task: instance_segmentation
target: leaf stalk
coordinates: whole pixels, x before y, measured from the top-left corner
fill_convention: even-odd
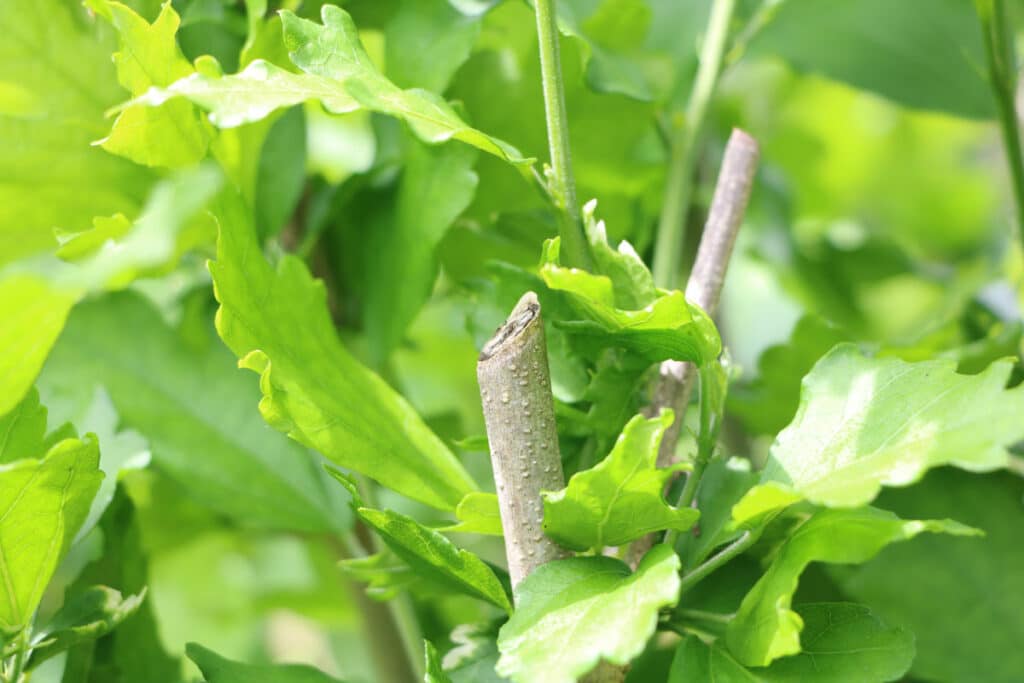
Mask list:
[[[590,270],[592,266],[592,260],[580,217],[576,194],[575,179],[572,167],[568,123],[561,66],[557,17],[556,0],[536,0],[535,9],[548,140],[551,166],[547,171],[547,186],[558,213],[558,226],[562,250],[568,265]]]

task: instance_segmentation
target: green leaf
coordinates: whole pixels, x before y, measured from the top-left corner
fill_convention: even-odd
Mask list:
[[[271,126],[262,145],[255,184],[254,209],[259,235],[264,239],[278,235],[293,215],[306,185],[306,162],[307,132],[306,119],[302,108],[296,107],[283,113]]]
[[[496,640],[502,622],[494,621],[482,623],[463,624],[455,628],[449,636],[454,646],[445,656],[443,662],[446,672],[454,683],[507,683],[508,679],[498,675],[495,669],[499,656]]]
[[[24,458],[37,457],[41,452],[47,424],[47,409],[40,404],[38,391],[33,388],[24,397],[10,412],[0,418],[0,464],[6,464]]]
[[[676,602],[680,585],[678,557],[667,546],[658,545],[647,554],[633,575],[625,564],[609,557],[588,557],[555,561],[539,567],[516,588],[516,611],[500,632],[497,645],[501,654],[497,667],[498,673],[518,683],[573,683],[603,660],[623,666],[642,651],[657,625],[658,610]]]
[[[787,343],[771,347],[764,351],[758,359],[756,377],[751,382],[742,382],[731,388],[727,401],[729,412],[739,417],[752,434],[776,434],[792,421],[799,406],[801,379],[810,372],[814,364],[834,346],[846,340],[846,335],[819,317],[808,315],[798,321]]]
[[[866,607],[845,603],[808,603],[796,608],[805,624],[803,652],[777,660],[767,667],[746,668],[718,643],[708,645],[695,636],[688,637],[677,649],[668,683],[687,683],[691,681],[714,681],[718,683],[790,683],[819,681],[823,683],[877,683],[900,680],[909,668],[915,653],[913,634],[904,629],[888,627]]]
[[[256,59],[237,74],[223,75],[217,70],[194,73],[163,88],[151,88],[127,105],[132,108],[139,106],[159,107],[176,97],[184,97],[208,112],[210,122],[220,128],[233,128],[267,118],[272,112],[310,100],[318,101],[330,112],[338,114],[354,111],[360,107],[359,103],[341,89],[330,79],[308,74],[296,74],[265,60]]]
[[[915,634],[918,653],[911,670],[915,678],[956,683],[1017,683],[1024,668],[1024,651],[1018,646],[1024,637],[1024,556],[1020,543],[1020,531],[1024,526],[1024,479],[1006,472],[972,476],[946,467],[932,472],[912,488],[884,491],[878,502],[907,517],[953,515],[985,532],[985,537],[975,540],[926,535],[913,543],[893,546],[862,566],[829,568],[843,593],[876,606],[887,620],[905,627]]]
[[[212,136],[212,130],[188,101],[176,100],[155,108],[139,105],[129,106],[120,112],[108,136],[98,142],[105,150],[144,165],[177,168],[193,165],[204,158]],[[153,86],[166,86],[193,73],[194,69],[178,47],[176,36],[180,22],[178,15],[170,3],[165,3],[152,25],[124,4],[103,0],[89,0],[90,6],[111,23],[119,35],[121,51],[113,54],[120,83],[134,96],[139,96]]]
[[[441,530],[448,532],[473,533],[496,536],[503,536],[503,529],[501,521],[499,503],[496,495],[492,493],[473,492],[466,495],[459,503],[454,512],[459,523]]]
[[[744,599],[735,617],[728,626],[726,637],[729,649],[738,661],[748,666],[766,666],[775,659],[800,652],[803,620],[790,606],[800,575],[810,562],[824,562],[842,564],[854,564],[867,561],[889,544],[910,539],[923,532],[975,535],[982,533],[949,520],[905,521],[886,511],[873,508],[861,508],[849,510],[821,510],[797,528],[778,549],[769,568]]]
[[[477,487],[449,449],[423,422],[409,403],[377,376],[355,360],[338,339],[326,305],[324,284],[313,279],[303,263],[294,256],[284,256],[274,270],[261,255],[250,220],[237,196],[225,196],[220,203],[218,214],[221,228],[216,261],[210,264],[220,308],[216,326],[221,337],[240,359],[240,366],[259,372],[263,396],[259,410],[270,424],[306,446],[316,449],[337,464],[363,474],[400,493],[443,510],[453,510],[464,495]]]
[[[424,683],[453,683],[451,678],[445,672],[442,667],[441,659],[435,647],[429,640],[424,640],[425,660],[425,670]]]
[[[714,549],[733,540],[741,533],[732,523],[733,507],[758,480],[758,474],[752,470],[750,461],[745,458],[729,458],[720,457],[712,460],[703,473],[698,490],[696,507],[700,511],[699,534],[681,534],[677,548],[686,571],[701,564]]]
[[[213,509],[249,527],[320,532],[335,531],[345,526],[345,507],[333,504],[317,458],[282,436],[268,430],[250,403],[258,394],[250,376],[238,372],[232,358],[219,344],[190,349],[147,301],[135,293],[123,293],[84,303],[77,307],[40,380],[48,394],[66,395],[83,389],[90,397],[93,386],[102,385],[111,397],[123,424],[141,432],[150,442],[155,463],[183,485],[189,494]],[[124,329],[134,330],[128,339],[121,333]]]
[[[385,62],[390,80],[401,88],[419,87],[432,92],[440,93],[445,91],[453,75],[468,58],[480,31],[480,18],[459,12],[446,0],[402,0],[385,28]],[[423,59],[428,53],[431,58]]]
[[[97,639],[110,632],[138,610],[145,598],[145,590],[136,595],[123,597],[121,592],[105,586],[94,586],[70,595],[58,612],[37,629],[33,631],[31,645],[33,649],[31,664],[33,668],[49,658],[84,642]]]
[[[70,439],[59,442],[40,460],[30,459],[0,466],[0,631],[17,631],[28,625],[59,562],[68,550],[75,535],[86,517],[103,475],[98,469],[99,451],[95,438],[87,437],[83,440]]]
[[[78,5],[60,0],[41,0],[27,4],[7,3],[0,4],[0,32],[9,37],[0,47],[0,147],[4,152],[0,157],[0,265],[56,247],[53,228],[75,231],[87,228],[93,216],[122,212],[131,216],[139,209],[152,178],[146,170],[90,145],[108,130],[105,111],[123,98],[110,58],[113,45]]]
[[[665,432],[675,419],[671,410],[665,410],[658,418],[646,419],[638,414],[627,424],[611,452],[596,466],[573,475],[566,488],[558,492],[544,492],[544,532],[563,546],[575,550],[600,550],[606,546],[619,546],[653,532],[668,529],[684,531],[692,527],[701,514],[695,508],[675,508],[666,501],[663,493],[667,481],[679,468],[658,468],[656,462],[659,447]]]
[[[282,12],[285,40],[292,61],[306,73],[328,79],[368,110],[391,115],[406,121],[418,137],[429,143],[438,143],[453,139],[462,141],[514,164],[530,164],[532,160],[524,159],[518,150],[467,125],[447,102],[435,94],[421,89],[403,90],[385,77],[376,69],[359,40],[358,32],[349,14],[334,5],[324,5],[321,12],[322,26],[298,17],[290,12]]]
[[[895,4],[886,0],[839,0],[825,4],[814,0],[787,0],[775,6],[771,21],[754,38],[748,48],[750,57],[779,55],[801,71],[817,73],[882,95],[910,107],[936,110],[973,118],[988,118],[994,115],[993,99],[984,75],[985,60],[978,21],[971,3],[966,0],[903,0]]]
[[[118,242],[106,241],[95,251],[70,264],[52,258],[35,260],[0,278],[0,318],[9,321],[0,337],[0,416],[14,407],[30,388],[63,326],[71,307],[87,293],[125,287],[135,278],[163,271],[198,238],[190,221],[217,190],[221,181],[220,173],[213,166],[201,166],[189,171],[178,173],[155,186],[143,212],[131,230]],[[105,231],[101,222],[94,230]]]
[[[972,471],[989,471],[1004,466],[1008,458],[1006,447],[1024,437],[1024,388],[1005,389],[1013,363],[1000,360],[979,375],[957,375],[955,361],[941,360],[908,363],[897,359],[865,357],[854,345],[842,344],[821,359],[804,381],[800,407],[794,421],[778,436],[762,476],[762,483],[750,491],[733,511],[740,523],[802,498],[831,507],[854,507],[871,502],[883,486],[904,486],[918,480],[928,468],[950,464]]]
[[[409,591],[419,595],[430,595],[432,587],[420,579],[409,565],[389,550],[368,556],[341,560],[338,565],[343,574],[353,580],[367,584],[364,590],[369,597],[383,601],[391,600],[404,591]]]
[[[466,209],[473,197],[478,179],[472,169],[477,156],[473,149],[461,146],[430,147],[411,139],[405,150],[405,165],[392,215],[360,240],[366,243],[364,266],[369,279],[366,284],[365,323],[372,356],[377,365],[381,365],[400,342],[407,328],[430,296],[438,271],[436,248],[455,219]]]
[[[652,363],[668,359],[687,360],[699,365],[718,356],[721,351],[721,343],[715,325],[700,308],[688,303],[681,291],[659,292],[660,296],[638,310],[623,310],[613,279],[605,275],[597,275],[574,268],[566,268],[559,265],[559,241],[556,237],[545,244],[540,273],[547,286],[553,290],[565,292],[576,310],[584,319],[559,322],[559,326],[571,334],[587,338],[600,346],[620,346],[635,352]]]
[[[377,510],[363,506],[355,485],[345,474],[332,468],[329,472],[353,495],[353,507],[360,518],[378,533],[388,547],[412,569],[417,579],[478,598],[510,612],[512,607],[504,588],[492,570],[473,553],[460,549],[439,532],[428,528],[406,515],[390,510]]]
[[[187,643],[186,654],[198,667],[204,676],[206,683],[341,683],[338,679],[331,677],[312,667],[304,665],[251,665],[226,659],[195,643]]]
[[[260,412],[270,424],[339,465],[367,475],[403,495],[442,510],[453,510],[476,485],[446,445],[426,426],[410,404],[354,358],[339,341],[328,311],[324,284],[313,280],[304,264],[295,256],[285,256],[274,270],[260,254],[251,222],[237,197],[222,199],[219,210],[220,232],[216,261],[209,264],[218,301],[217,330],[224,341],[241,359],[238,365],[260,373]]]

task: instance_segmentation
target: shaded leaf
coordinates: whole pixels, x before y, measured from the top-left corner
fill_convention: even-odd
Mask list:
[[[902,0],[897,4],[884,0],[840,0],[824,4],[815,0],[787,0],[775,7],[770,22],[754,38],[749,46],[749,56],[779,55],[801,71],[814,72],[882,95],[910,107],[932,109],[974,118],[990,118],[994,113],[992,96],[983,74],[985,61],[979,25],[971,3],[965,0]]]
[[[48,658],[84,642],[100,638],[119,626],[125,620],[137,611],[145,598],[145,590],[136,595],[123,597],[121,592],[105,586],[94,586],[80,592],[71,594],[59,611],[40,627],[33,631],[31,645],[33,649],[31,666],[35,667]]]
[[[331,473],[353,496],[353,506],[358,516],[378,533],[388,547],[411,568],[417,580],[422,580],[481,599],[510,612],[512,607],[504,588],[492,570],[473,553],[460,549],[439,532],[428,528],[406,515],[390,510],[380,510],[364,507],[354,483],[338,470],[330,469]]]
[[[442,667],[441,659],[434,645],[429,641],[424,641],[425,657],[425,674],[424,679],[425,683],[452,683],[452,679],[446,674]]]
[[[695,636],[689,636],[677,649],[668,683],[687,683],[691,681],[715,681],[719,683],[795,683],[805,681],[835,683],[880,683],[899,680],[909,668],[915,653],[913,634],[904,629],[888,627],[866,607],[845,603],[808,603],[796,608],[805,625],[803,633],[804,648],[801,653],[774,661],[770,666],[750,668],[744,666],[719,644],[706,644]]]
[[[402,0],[385,28],[385,61],[389,78],[400,88],[418,87],[433,92],[443,93],[454,74],[467,59],[480,31],[480,17],[458,11],[446,0]],[[430,59],[423,59],[429,53]]]
[[[668,529],[684,531],[692,527],[700,515],[697,509],[672,507],[666,500],[663,493],[667,481],[679,468],[658,468],[656,462],[659,447],[665,432],[674,420],[674,414],[667,409],[658,418],[646,419],[638,414],[627,424],[611,452],[593,468],[574,474],[564,490],[557,492],[544,492],[544,532],[560,544],[574,550],[600,550],[606,546],[619,546],[653,532]]]
[[[119,412],[122,423],[139,431],[149,440],[155,462],[200,501],[244,526],[317,532],[335,531],[347,524],[343,506],[333,504],[317,458],[284,437],[269,430],[251,405],[258,394],[250,376],[238,372],[230,354],[218,345],[192,349],[162,320],[158,312],[136,293],[123,293],[84,303],[76,309],[40,381],[53,394],[64,395],[102,384]]]
[[[738,661],[748,666],[766,666],[780,657],[800,653],[804,621],[790,606],[800,575],[810,562],[853,564],[867,561],[889,544],[910,539],[923,532],[975,535],[982,533],[949,520],[905,521],[888,512],[870,507],[850,510],[821,510],[797,528],[779,548],[767,570],[744,599],[735,617],[728,626],[726,640],[730,651]]]
[[[310,666],[290,664],[272,665],[251,665],[226,659],[195,643],[188,643],[186,647],[186,654],[199,668],[207,683],[340,683],[338,680]]]
[[[633,575],[625,564],[609,557],[589,557],[554,561],[538,568],[517,587],[515,613],[499,633],[498,646],[501,655],[497,667],[497,672],[519,683],[573,683],[602,660],[625,665],[642,651],[656,627],[659,609],[676,603],[679,589],[679,559],[667,546],[658,545],[647,554]]]
[[[1024,526],[1024,479],[1006,472],[973,476],[947,467],[931,472],[919,483],[909,488],[884,491],[878,502],[907,517],[953,515],[985,532],[985,538],[965,539],[925,535],[913,543],[892,546],[861,567],[830,567],[830,573],[844,593],[876,606],[887,621],[903,626],[915,634],[918,653],[911,670],[915,678],[963,683],[1015,683],[1024,669],[1024,652],[1018,646],[1024,636],[1024,622],[1018,617],[1024,609],[1024,552],[1020,544],[1020,531]]]
[[[275,271],[261,255],[248,215],[237,196],[227,196],[219,203],[218,216],[221,228],[217,261],[210,264],[220,308],[216,325],[221,338],[241,359],[239,365],[259,373],[263,396],[259,410],[271,425],[340,465],[355,470],[411,498],[442,509],[453,510],[464,495],[477,487],[450,450],[424,423],[408,403],[377,376],[356,361],[338,339],[327,309],[324,284],[313,279],[303,263],[295,256],[284,256]]]

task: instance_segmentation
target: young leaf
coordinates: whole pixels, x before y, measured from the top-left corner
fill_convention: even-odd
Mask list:
[[[1020,530],[1024,528],[1024,479],[1007,471],[977,476],[945,468],[933,471],[914,487],[885,491],[878,502],[906,517],[939,517],[955,514],[959,519],[986,532],[983,539],[965,539],[936,536],[921,537],[913,543],[894,546],[862,566],[828,568],[843,593],[876,606],[893,622],[904,626],[916,635],[917,653],[912,670],[915,679],[957,682],[1017,683],[1024,668],[1024,651],[1017,645],[1024,640],[1024,621],[1018,617],[1024,612],[1024,555],[1020,543]]]
[[[821,510],[797,528],[778,550],[769,568],[744,599],[736,615],[727,628],[726,641],[730,651],[738,661],[748,666],[766,666],[779,657],[800,653],[804,621],[790,606],[800,575],[810,562],[853,564],[868,560],[889,544],[910,539],[923,532],[975,535],[982,533],[949,520],[905,521],[888,512],[872,508],[860,508],[849,510]]]
[[[499,536],[503,535],[499,503],[496,495],[492,493],[474,492],[468,494],[461,500],[456,508],[455,513],[458,523],[442,530],[447,532],[476,533],[486,535]]]
[[[677,650],[667,683],[687,683],[691,681],[715,681],[719,683],[880,683],[899,680],[908,670],[915,654],[913,634],[904,629],[888,627],[866,607],[845,603],[807,603],[796,608],[805,625],[803,634],[804,648],[799,654],[779,659],[767,667],[747,668],[718,643],[708,645],[695,636],[689,636]]]
[[[144,165],[177,168],[195,164],[204,157],[212,136],[211,127],[200,118],[193,105],[184,100],[176,100],[155,108],[137,105],[130,106],[119,113],[109,134],[98,143],[108,151]],[[106,0],[88,0],[88,4],[101,16],[107,19],[119,34],[121,51],[113,54],[120,83],[135,96],[139,96],[153,86],[166,86],[193,73],[194,69],[179,49],[176,38],[180,20],[171,3],[164,4],[157,19],[151,24],[126,5]]]
[[[0,418],[0,464],[9,463],[23,458],[37,457],[42,449],[47,423],[47,409],[40,404],[38,391],[33,387],[15,408]]]
[[[406,496],[444,510],[453,510],[465,494],[476,489],[474,482],[441,440],[425,425],[414,409],[379,377],[357,362],[340,343],[328,312],[324,284],[313,279],[302,262],[294,256],[284,256],[275,271],[262,256],[246,211],[237,196],[225,196],[220,202],[218,214],[221,228],[216,261],[209,264],[221,308],[216,319],[219,334],[240,359],[240,366],[259,372],[263,396],[259,410],[270,424],[305,445],[318,450],[333,462],[361,473]]]
[[[565,292],[576,310],[584,319],[559,322],[559,326],[571,334],[583,337],[600,346],[618,346],[626,348],[653,363],[668,359],[691,361],[699,365],[718,356],[721,351],[721,342],[713,323],[701,309],[687,302],[681,291],[661,292],[659,296],[639,310],[623,310],[613,279],[605,275],[597,275],[574,268],[566,268],[559,265],[559,242],[557,238],[546,242],[540,272],[549,289]]]
[[[434,645],[429,641],[424,641],[425,661],[425,675],[424,679],[425,683],[453,683],[451,678],[447,674],[442,667],[441,659]]]
[[[31,642],[32,651],[31,667],[35,667],[47,659],[84,642],[97,639],[115,629],[126,619],[136,612],[145,598],[145,590],[136,595],[123,597],[121,592],[104,586],[93,586],[80,592],[71,594],[57,613],[44,624],[33,632]]]
[[[544,493],[544,532],[565,547],[576,550],[601,549],[605,546],[619,546],[653,532],[668,529],[684,531],[692,527],[700,515],[696,509],[672,507],[665,499],[663,492],[667,481],[678,468],[658,468],[656,464],[658,449],[665,432],[675,419],[673,413],[666,409],[658,418],[646,419],[638,415],[628,423],[608,456],[591,469],[575,473],[564,490]]]
[[[426,527],[410,517],[391,510],[377,510],[363,506],[355,485],[346,475],[332,468],[329,472],[353,495],[353,507],[360,518],[378,533],[389,548],[412,568],[417,579],[422,580],[481,599],[507,611],[511,611],[511,604],[503,586],[490,568],[473,553],[458,548],[441,533]]]
[[[84,303],[76,309],[39,382],[49,394],[69,394],[81,387],[105,386],[124,424],[141,432],[150,442],[156,464],[180,483],[198,500],[244,526],[321,533],[345,528],[346,507],[333,504],[318,459],[283,436],[269,430],[251,406],[257,393],[250,376],[238,372],[230,354],[219,345],[190,350],[147,301],[137,294],[127,292]],[[127,339],[119,331],[124,329],[134,330]]]
[[[659,609],[676,603],[680,586],[678,558],[668,546],[658,545],[647,554],[632,575],[624,563],[608,557],[587,557],[555,561],[539,567],[517,587],[516,611],[500,632],[497,645],[501,654],[496,671],[518,683],[573,683],[603,660],[623,666],[641,652],[656,628]]]
[[[816,73],[878,93],[910,107],[932,109],[974,118],[990,118],[995,112],[982,67],[985,62],[978,22],[970,3],[959,0],[902,0],[896,5],[886,0],[840,0],[824,4],[813,0],[788,0],[774,9],[770,22],[752,40],[748,50],[752,58],[778,54],[802,71]]]
[[[342,682],[310,666],[290,664],[272,665],[251,665],[226,659],[195,643],[187,643],[186,654],[201,671],[207,683],[340,683]]]
[[[419,593],[429,593],[430,589],[416,574],[411,567],[392,552],[389,550],[364,557],[345,559],[338,563],[339,569],[349,578],[366,584],[365,593],[373,599],[384,601],[391,600],[404,591]]]
[[[94,438],[87,437],[83,440],[69,439],[56,444],[41,460],[27,459],[0,467],[0,556],[0,631],[17,631],[28,625],[59,562],[66,553],[85,518],[103,475],[98,469],[99,449]]]
[[[750,491],[733,510],[737,521],[743,522],[801,498],[829,507],[854,507],[871,502],[883,486],[904,486],[918,480],[927,469],[948,463],[972,471],[989,471],[1004,466],[1008,457],[1006,447],[1024,437],[1024,388],[1005,389],[1012,363],[1000,360],[978,375],[958,375],[954,361],[937,360],[908,363],[894,358],[867,358],[853,345],[843,343],[822,358],[804,380],[800,408],[793,422],[778,436],[759,485]]]
[[[445,656],[443,662],[447,674],[454,683],[508,683],[508,679],[498,675],[495,669],[499,656],[496,640],[501,622],[494,621],[482,623],[463,624],[455,628],[449,636],[454,646]]]

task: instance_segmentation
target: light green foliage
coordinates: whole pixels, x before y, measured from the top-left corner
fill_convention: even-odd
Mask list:
[[[934,109],[968,117],[986,118],[993,115],[993,104],[983,73],[984,58],[980,32],[971,2],[963,0],[902,0],[897,4],[884,0],[839,0],[825,4],[814,0],[787,0],[776,7],[768,24],[753,40],[749,48],[751,57],[779,55],[801,70],[821,74],[885,96],[910,107]]]
[[[94,252],[83,254],[72,264],[50,259],[37,260],[0,278],[0,318],[9,321],[0,334],[0,415],[4,414],[20,401],[31,386],[60,332],[73,305],[87,293],[125,287],[134,279],[163,271],[174,264],[183,251],[201,240],[204,226],[190,221],[219,187],[220,175],[213,167],[201,166],[193,170],[177,174],[155,185],[144,211],[132,228],[117,242],[103,241]],[[94,229],[102,232],[107,230],[101,221]]]
[[[17,460],[40,456],[47,423],[47,409],[40,404],[38,391],[32,388],[18,405],[0,419],[0,464],[6,464]]]
[[[452,683],[451,679],[445,672],[442,667],[441,659],[434,646],[430,641],[425,641],[425,670],[424,683]]]
[[[87,228],[93,216],[120,212],[132,215],[141,204],[152,178],[142,169],[89,144],[104,135],[110,125],[103,113],[123,99],[110,58],[112,43],[77,4],[55,0],[26,3],[3,3],[0,7],[0,32],[9,37],[0,47],[0,179],[0,265],[56,247],[53,228],[75,231]]]
[[[498,646],[501,656],[497,665],[498,673],[518,683],[573,683],[602,660],[623,665],[640,653],[655,629],[660,608],[673,605],[679,596],[679,559],[667,546],[658,545],[647,554],[633,573],[620,561],[605,557],[577,558],[552,562],[538,568],[516,588],[516,611],[499,633]]]
[[[691,635],[677,649],[668,683],[688,683],[692,681],[714,681],[718,683],[880,683],[899,680],[909,668],[915,653],[913,634],[903,629],[888,627],[866,607],[845,603],[808,603],[796,608],[805,625],[803,633],[804,646],[802,653],[777,660],[767,667],[746,668],[718,643],[708,644]]]
[[[42,459],[27,459],[0,466],[0,553],[0,632],[17,632],[29,623],[58,564],[68,550],[75,535],[86,517],[103,475],[99,470],[99,449],[95,439],[87,437],[83,440],[69,439],[56,444]]]
[[[204,157],[212,136],[210,127],[187,101],[179,100],[154,108],[138,105],[129,106],[118,114],[109,135],[99,142],[107,151],[148,166],[183,167],[194,164]],[[134,96],[140,96],[151,87],[167,86],[195,72],[194,68],[184,56],[175,39],[181,19],[169,3],[163,4],[160,13],[152,25],[124,4],[104,0],[89,0],[89,6],[111,23],[119,35],[121,50],[113,55],[120,83]]]
[[[766,666],[780,657],[800,653],[804,621],[790,606],[800,575],[810,562],[824,562],[842,564],[860,563],[868,560],[889,544],[910,539],[923,532],[975,535],[981,532],[949,520],[905,521],[888,512],[871,507],[851,510],[821,510],[794,530],[777,550],[768,569],[746,596],[727,630],[726,639],[730,651],[739,662],[749,666]]]
[[[700,512],[699,534],[680,534],[678,548],[685,569],[692,569],[704,561],[715,548],[736,538],[740,533],[733,524],[732,508],[758,480],[758,473],[753,471],[749,460],[738,458],[720,458],[713,459],[703,473],[697,496],[697,508]]]
[[[37,666],[46,659],[85,642],[97,639],[107,634],[136,612],[145,598],[145,591],[125,597],[119,591],[103,586],[94,586],[70,595],[63,606],[52,617],[39,627],[33,630],[31,643],[32,649],[32,667]]]
[[[240,365],[259,373],[263,396],[259,410],[270,424],[305,445],[318,450],[333,462],[361,473],[409,497],[443,509],[453,510],[465,494],[477,488],[455,457],[406,402],[381,379],[356,361],[338,340],[327,309],[323,283],[313,280],[303,263],[293,256],[283,256],[275,271],[260,254],[253,230],[237,196],[222,200],[217,211],[221,227],[217,261],[209,264],[221,308],[217,317],[217,330],[224,341],[241,358]]]
[[[251,403],[258,394],[251,377],[237,371],[230,355],[210,339],[204,348],[188,348],[145,299],[127,292],[83,304],[72,314],[67,331],[54,351],[40,382],[57,396],[80,388],[104,385],[119,413],[122,423],[147,435],[157,464],[186,487],[190,495],[249,527],[321,532],[335,530],[345,523],[343,507],[332,505],[317,458],[279,434],[268,432]],[[120,344],[125,328],[133,331],[133,344]]]
[[[1007,463],[1007,446],[1024,437],[1024,389],[1005,389],[1012,365],[1001,360],[979,375],[956,375],[956,362],[940,360],[909,363],[896,359],[867,357],[852,345],[839,345],[818,362],[804,381],[800,407],[794,421],[778,436],[762,476],[762,484],[752,490],[735,508],[736,519],[742,522],[801,498],[832,507],[854,507],[871,502],[883,486],[903,486],[918,480],[927,469],[948,463],[974,472],[996,469]]]
[[[460,549],[439,532],[428,528],[406,515],[390,510],[377,510],[364,506],[354,482],[338,470],[330,469],[331,474],[352,494],[352,503],[357,515],[379,535],[391,550],[413,570],[416,578],[452,591],[461,592],[491,603],[507,611],[511,611],[511,604],[505,590],[492,570],[473,553]]]
[[[717,357],[721,350],[721,343],[713,322],[696,306],[688,303],[681,291],[661,292],[657,298],[637,309],[628,309],[628,297],[635,299],[636,293],[631,289],[615,283],[611,277],[559,265],[559,241],[555,239],[546,242],[540,273],[549,288],[566,293],[581,319],[562,322],[560,326],[570,334],[584,337],[600,346],[618,346],[626,348],[652,362],[669,359],[688,360],[699,364]]]
[[[911,488],[886,491],[878,502],[906,517],[939,517],[950,514],[986,532],[983,538],[967,539],[928,535],[907,544],[895,545],[861,567],[835,567],[831,573],[844,593],[874,606],[890,622],[903,626],[915,634],[918,653],[912,669],[915,678],[965,683],[984,680],[993,683],[1014,683],[1024,669],[1024,652],[1018,646],[1024,636],[1024,622],[1019,617],[1024,606],[1024,555],[1020,543],[1020,531],[1024,526],[1024,480],[1008,472],[967,476],[950,468],[937,469]]]
[[[637,415],[628,423],[609,454],[596,467],[574,474],[564,490],[544,493],[544,529],[546,534],[565,547],[576,550],[600,550],[606,546],[619,546],[653,532],[668,529],[684,531],[692,527],[701,514],[695,508],[674,508],[665,499],[663,492],[668,479],[680,468],[657,468],[656,463],[659,448],[666,429],[673,423],[674,415],[670,410],[651,420]]]
[[[491,493],[473,492],[468,494],[461,500],[456,508],[455,513],[458,523],[445,529],[445,531],[482,534],[487,535],[502,536],[503,532],[500,515],[499,503],[496,495]]]
[[[339,680],[327,675],[312,667],[304,665],[251,665],[227,659],[195,643],[189,643],[186,649],[187,656],[199,667],[207,683],[341,683]]]

